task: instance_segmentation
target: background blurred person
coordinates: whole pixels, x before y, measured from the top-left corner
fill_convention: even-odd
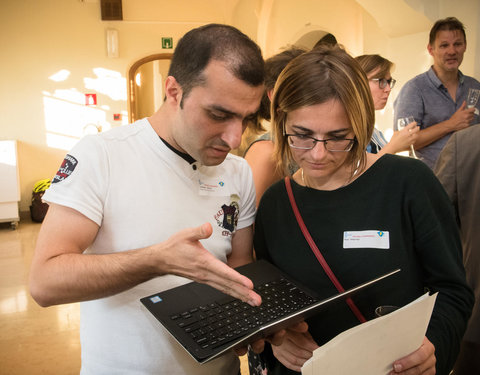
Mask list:
[[[372,96],[375,110],[380,110],[384,109],[387,103],[391,90],[395,86],[396,80],[392,78],[391,71],[393,68],[393,63],[377,54],[362,55],[355,58],[367,75]],[[394,131],[390,141],[387,141],[381,131],[374,127],[372,139],[367,148],[367,152],[382,154],[388,153],[395,154],[399,152],[408,150],[411,145],[415,143],[419,128],[416,123],[411,123],[403,129],[399,131]]]
[[[463,375],[480,374],[480,229],[480,146],[480,125],[475,125],[466,129],[453,133],[449,140],[440,154],[435,167],[435,172],[438,178],[443,185],[453,203],[461,233],[463,249],[463,259],[467,277],[467,281],[474,291],[475,295],[475,304],[461,345],[460,352],[454,367],[453,375]]]
[[[455,16],[437,21],[431,29],[427,48],[434,61],[432,66],[428,71],[417,76],[406,83],[402,88],[394,103],[394,130],[399,118],[413,116],[420,129],[415,145],[416,154],[431,168],[433,168],[439,154],[453,132],[466,128],[471,124],[480,123],[480,117],[475,112],[475,108],[467,108],[465,103],[470,88],[480,89],[480,83],[475,78],[463,75],[459,69],[466,49],[466,36],[464,26]]]

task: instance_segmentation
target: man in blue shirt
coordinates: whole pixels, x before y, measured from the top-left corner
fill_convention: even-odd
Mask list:
[[[433,169],[438,156],[452,133],[465,128],[472,124],[480,122],[477,109],[475,114],[475,108],[467,108],[466,101],[470,88],[480,89],[480,82],[471,77],[463,75],[459,69],[466,49],[466,36],[463,24],[453,16],[436,22],[430,31],[429,42],[427,48],[434,61],[433,65],[428,71],[417,76],[406,83],[401,90],[394,104],[394,130],[399,118],[412,116],[421,128],[414,146],[417,151],[417,156]]]

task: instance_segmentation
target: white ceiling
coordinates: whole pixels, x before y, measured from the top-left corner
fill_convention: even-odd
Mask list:
[[[430,30],[432,21],[424,14],[431,13],[434,3],[430,0],[356,0],[358,4],[362,6],[377,22],[379,27],[390,37],[398,37],[402,36]]]

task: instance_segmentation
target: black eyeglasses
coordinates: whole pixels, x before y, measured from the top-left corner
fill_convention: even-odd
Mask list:
[[[388,79],[384,78],[373,78],[369,80],[375,81],[379,81],[378,82],[380,89],[384,89],[387,85],[387,84],[389,85],[391,89],[393,89],[396,83],[396,80],[392,78]]]
[[[355,140],[354,138],[334,138],[321,140],[310,136],[305,135],[293,134],[285,134],[286,138],[287,136],[289,146],[295,149],[308,150],[313,149],[317,142],[323,142],[326,150],[332,152],[347,152],[351,150],[354,144]]]

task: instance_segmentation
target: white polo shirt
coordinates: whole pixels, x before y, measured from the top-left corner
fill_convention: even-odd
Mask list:
[[[100,226],[97,238],[85,252],[98,254],[124,251],[143,247],[164,241],[180,230],[210,222],[213,228],[213,236],[201,242],[205,248],[225,263],[231,249],[231,232],[253,224],[255,212],[255,192],[250,168],[242,158],[230,154],[220,166],[204,166],[197,162],[190,164],[166,146],[154,131],[147,119],[142,119],[131,125],[120,126],[102,134],[84,137],[67,156],[52,184],[43,197],[47,202],[70,207],[82,213]],[[204,365],[198,365],[163,328],[138,301],[143,297],[190,281],[170,274],[150,280],[115,296],[81,303],[82,374],[227,374],[239,374],[239,362],[235,355],[227,355]]]

